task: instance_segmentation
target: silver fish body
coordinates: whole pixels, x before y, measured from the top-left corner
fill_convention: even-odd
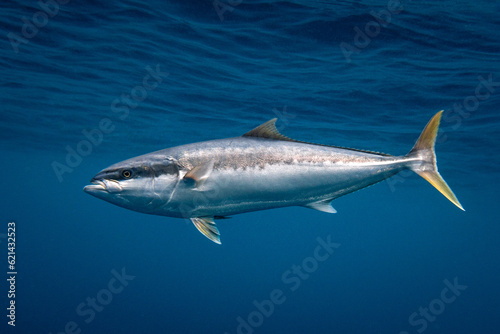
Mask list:
[[[96,175],[84,190],[92,195],[128,209],[150,214],[191,219],[197,228],[212,241],[220,243],[220,234],[213,220],[241,213],[290,206],[302,206],[326,212],[335,213],[330,203],[334,199],[387,179],[405,169],[413,170],[425,178],[460,208],[460,204],[439,174],[435,163],[434,142],[441,113],[438,113],[429,123],[414,148],[408,155],[399,157],[373,152],[306,143],[290,139],[280,134],[274,126],[275,118],[240,137],[215,140],[173,147],[120,162],[107,168]]]
[[[226,216],[245,212],[289,206],[307,206],[314,203],[328,201],[383,180],[397,173],[406,167],[407,163],[404,159],[347,150],[343,149],[261,138],[239,137],[177,147],[158,152],[158,158],[170,159],[179,165],[179,181],[183,180],[185,174],[197,166],[213,165],[209,175],[200,187],[188,182],[178,182],[172,195],[155,213],[168,216],[185,217],[187,212],[181,208],[188,208],[192,203],[192,208],[189,212],[189,217],[212,216]]]

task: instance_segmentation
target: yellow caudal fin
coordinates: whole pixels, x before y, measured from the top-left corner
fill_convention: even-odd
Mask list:
[[[453,192],[438,172],[436,157],[434,149],[436,137],[438,132],[440,121],[443,111],[440,111],[431,119],[422,132],[416,143],[410,152],[405,156],[410,160],[409,168],[422,177],[435,187],[439,191],[454,204],[461,209],[465,211]]]

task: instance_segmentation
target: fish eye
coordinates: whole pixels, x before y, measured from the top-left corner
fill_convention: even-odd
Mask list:
[[[132,172],[129,170],[123,170],[121,174],[124,178],[130,178],[132,176]]]

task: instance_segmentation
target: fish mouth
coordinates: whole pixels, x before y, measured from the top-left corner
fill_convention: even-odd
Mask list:
[[[119,182],[115,180],[111,179],[108,179],[98,180],[94,178],[90,181],[93,184],[85,186],[83,190],[88,193],[92,194],[101,193],[109,193],[113,194],[116,193],[120,193],[123,189]]]
[[[88,193],[105,192],[107,192],[107,188],[104,182],[103,181],[95,180],[91,180],[92,185],[88,185],[83,188],[83,192],[84,191]]]

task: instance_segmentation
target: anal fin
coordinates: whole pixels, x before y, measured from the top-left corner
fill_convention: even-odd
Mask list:
[[[330,213],[337,213],[337,212],[331,205],[331,199],[325,199],[327,200],[323,200],[315,202],[310,203],[306,205],[304,205],[305,207],[313,209],[318,211]]]
[[[219,231],[212,217],[198,217],[194,218],[190,218],[190,219],[198,230],[205,236],[212,241],[218,244],[221,244]]]

